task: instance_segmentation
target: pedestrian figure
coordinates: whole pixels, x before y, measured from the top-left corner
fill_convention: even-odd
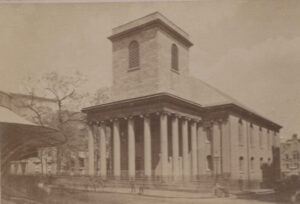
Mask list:
[[[132,180],[130,183],[131,191],[133,193],[135,193],[135,184]]]
[[[139,187],[139,193],[141,196],[144,192],[144,184],[142,183]]]
[[[229,192],[228,192],[227,188],[226,188],[218,183],[216,183],[214,189],[214,195],[216,195],[218,197],[227,197],[229,196]]]
[[[238,183],[239,183],[239,187],[240,191],[243,191],[243,182],[242,178],[239,178]]]

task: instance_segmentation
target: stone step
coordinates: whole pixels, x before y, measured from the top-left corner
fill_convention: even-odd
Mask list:
[[[146,181],[140,180],[134,182],[135,188],[140,188],[138,187],[143,186],[143,188],[149,189],[153,189],[168,190],[175,191],[198,192],[211,192],[214,186],[214,184],[215,183],[206,181],[207,182],[196,182],[190,183],[192,182],[178,183],[163,183],[155,181]],[[73,187],[79,187],[86,188],[86,189],[99,187],[103,186],[107,187],[124,188],[131,188],[132,184],[130,181],[126,180],[107,180],[103,181],[95,179],[90,178],[88,179],[81,178],[75,179],[76,178],[69,179],[65,178],[63,179],[59,179],[54,182],[58,185],[60,184],[64,186]]]

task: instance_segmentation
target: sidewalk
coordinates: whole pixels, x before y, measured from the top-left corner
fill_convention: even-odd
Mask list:
[[[163,190],[148,189],[144,189],[144,192],[141,194],[139,194],[139,189],[137,188],[136,187],[135,192],[131,192],[130,188],[111,187],[91,188],[92,187],[85,188],[81,187],[77,186],[79,187],[70,187],[67,189],[73,190],[94,192],[113,193],[118,193],[136,195],[165,198],[176,198],[197,199],[201,199],[214,198],[214,196],[210,193],[190,192],[175,191]]]

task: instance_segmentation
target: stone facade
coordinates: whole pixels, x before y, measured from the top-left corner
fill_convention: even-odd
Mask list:
[[[116,179],[125,178],[148,178],[176,182],[206,179],[210,177],[219,177],[236,181],[260,182],[262,179],[261,164],[272,162],[272,147],[278,147],[280,126],[250,110],[233,99],[202,81],[189,76],[189,49],[192,45],[187,34],[159,13],[154,13],[145,17],[113,29],[113,35],[108,38],[112,41],[113,53],[113,73],[112,102],[82,109],[87,114],[90,127],[89,142],[90,155],[89,166],[90,175],[96,175],[94,163],[95,161],[94,150],[97,146],[94,141],[100,139],[103,143],[108,138],[112,139],[111,157],[100,156],[99,164],[104,165],[99,174],[104,177],[111,176]],[[139,44],[139,67],[129,68],[129,44],[134,41]],[[171,69],[171,48],[174,43],[178,49],[178,70]],[[102,131],[105,127],[111,130],[108,136],[106,131]],[[107,167],[107,160],[112,161],[113,165]],[[107,155],[104,150],[100,155]]]
[[[297,134],[294,134],[293,137],[280,145],[281,146],[280,150],[281,152],[280,156],[281,156],[280,160],[281,164],[281,168],[282,176],[284,177],[292,175],[299,175],[300,177],[300,140],[297,136]]]

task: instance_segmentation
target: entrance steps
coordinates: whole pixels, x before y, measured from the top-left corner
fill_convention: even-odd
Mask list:
[[[208,193],[212,192],[214,185],[214,179],[208,179],[196,181],[181,181],[179,182],[169,181],[152,180],[136,179],[133,181],[126,179],[115,180],[111,179],[103,180],[99,177],[77,176],[68,177],[64,176],[65,177],[58,177],[54,179],[53,184],[57,186],[68,187],[66,188],[86,189],[86,190],[96,188],[138,188],[173,191],[190,192],[197,192]]]

